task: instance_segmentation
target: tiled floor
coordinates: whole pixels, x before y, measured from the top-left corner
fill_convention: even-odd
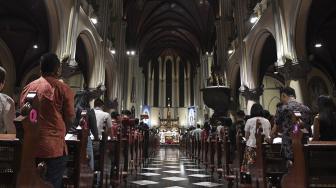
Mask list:
[[[219,182],[210,176],[209,172],[208,172],[197,165],[194,161],[187,158],[185,156],[177,147],[164,147],[159,150],[158,155],[151,159],[148,165],[135,175],[129,176],[125,182],[120,187],[136,188],[140,187],[151,188],[180,188],[217,187],[226,187],[224,182]]]

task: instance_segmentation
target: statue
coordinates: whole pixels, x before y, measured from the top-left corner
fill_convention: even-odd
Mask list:
[[[207,86],[224,86],[224,79],[223,74],[220,73],[220,69],[219,66],[217,66],[213,65],[211,68],[211,75],[207,80]]]

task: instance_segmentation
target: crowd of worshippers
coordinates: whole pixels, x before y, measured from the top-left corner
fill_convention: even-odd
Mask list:
[[[275,115],[271,115],[269,111],[264,109],[261,105],[257,103],[253,104],[250,111],[250,115],[245,115],[244,111],[238,110],[233,116],[234,121],[229,117],[227,117],[222,120],[212,120],[209,122],[205,122],[203,128],[198,123],[197,127],[190,127],[184,136],[192,136],[198,141],[204,140],[208,143],[214,134],[219,140],[223,140],[225,128],[228,134],[232,149],[236,147],[236,139],[235,138],[238,130],[243,133],[246,143],[241,170],[242,173],[250,174],[251,167],[256,161],[256,141],[255,134],[257,129],[262,128],[262,133],[265,137],[265,141],[269,143],[281,143],[281,154],[289,167],[293,162],[293,154],[291,134],[297,127],[304,133],[303,142],[306,143],[311,140],[332,141],[336,141],[336,107],[332,98],[328,96],[318,96],[317,103],[318,109],[314,115],[310,108],[296,100],[296,94],[294,89],[290,87],[285,87],[280,90],[281,102],[277,104]]]
[[[94,98],[84,94],[89,91],[80,92],[75,95],[71,88],[60,79],[61,67],[61,63],[57,55],[51,53],[47,53],[40,58],[40,68],[41,76],[24,87],[19,101],[20,105],[19,109],[15,109],[15,103],[13,99],[4,93],[0,93],[0,134],[15,134],[16,130],[13,121],[15,117],[20,115],[20,109],[24,104],[24,100],[27,94],[32,91],[37,92],[40,109],[38,120],[40,129],[40,133],[36,161],[46,163],[46,169],[45,180],[49,181],[55,188],[62,187],[62,178],[66,169],[67,153],[67,146],[65,140],[66,133],[72,133],[76,131],[76,127],[85,123],[90,132],[87,147],[87,153],[89,160],[90,168],[94,170],[93,140],[99,140],[105,130],[110,139],[114,140],[118,139],[117,134],[123,131],[122,122],[129,121],[132,115],[131,111],[123,110],[120,115],[115,111],[109,113],[104,110],[104,101],[98,97]],[[6,70],[0,66],[0,91],[4,88],[6,75]],[[138,128],[148,129],[148,126],[142,122],[136,121]],[[82,121],[82,111],[86,111],[87,122]],[[94,101],[94,108],[90,108],[90,102]]]

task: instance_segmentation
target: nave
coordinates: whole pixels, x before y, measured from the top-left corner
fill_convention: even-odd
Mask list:
[[[165,187],[169,188],[196,187],[225,187],[225,182],[218,181],[217,177],[211,176],[210,172],[203,167],[199,165],[197,161],[186,156],[186,153],[177,146],[163,146],[158,150],[154,156],[150,158],[147,164],[136,174],[130,176],[122,185],[122,187],[126,187],[135,188],[140,187],[161,188]]]

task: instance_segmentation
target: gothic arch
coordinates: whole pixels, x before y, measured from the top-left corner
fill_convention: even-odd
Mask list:
[[[274,42],[275,45],[276,41],[273,35],[269,30],[265,29],[262,29],[258,34],[253,43],[251,50],[252,50],[250,54],[252,55],[251,60],[251,71],[252,81],[255,85],[257,88],[261,83],[262,85],[262,77],[263,77],[265,73],[261,72],[261,68],[268,68],[266,67],[262,67],[262,61],[264,50],[266,46],[270,42]],[[271,63],[275,63],[276,59],[274,62],[268,62],[270,66]],[[275,46],[275,57],[276,55],[276,44]]]
[[[86,54],[86,64],[80,66],[83,66],[81,71],[82,71],[86,84],[90,84],[94,70],[95,66],[94,65],[96,61],[96,56],[98,55],[97,51],[98,48],[96,43],[92,34],[89,30],[84,30],[80,32],[77,38],[77,45],[78,43],[78,42],[82,42],[84,46],[84,50]],[[77,54],[78,47],[76,44],[76,52]]]
[[[62,25],[62,21],[66,20],[65,15],[65,8],[63,5],[63,3],[59,3],[59,0],[44,0],[48,18],[49,26],[49,41],[50,39],[49,46],[49,50],[61,56],[62,50],[61,48],[66,46],[66,36],[67,32],[65,27]]]

